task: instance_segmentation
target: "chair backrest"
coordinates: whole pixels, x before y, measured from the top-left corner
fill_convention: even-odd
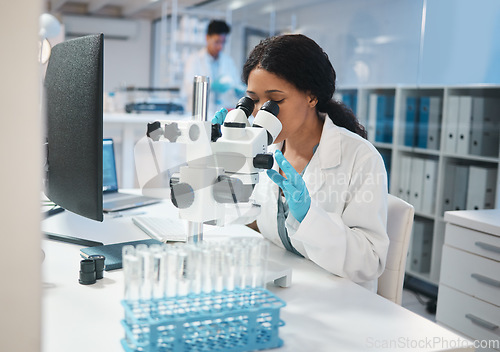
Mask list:
[[[388,199],[387,231],[390,241],[386,263],[384,271],[378,280],[378,294],[400,305],[402,298],[402,293],[405,270],[408,249],[414,218],[414,207],[401,199],[389,194]]]

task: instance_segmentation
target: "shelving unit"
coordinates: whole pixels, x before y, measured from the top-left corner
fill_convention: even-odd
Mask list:
[[[444,211],[449,210],[481,209],[489,207],[473,206],[472,199],[475,194],[485,192],[481,187],[477,171],[494,179],[489,185],[490,191],[490,208],[498,207],[500,200],[500,148],[498,144],[500,125],[500,85],[473,85],[469,86],[388,86],[366,87],[341,87],[338,91],[338,97],[354,110],[358,118],[368,131],[368,138],[380,152],[385,161],[389,179],[389,193],[404,199],[415,206],[415,224],[405,273],[438,287],[445,228]],[[378,141],[381,119],[374,104],[377,96],[394,96],[393,116],[388,118],[385,124],[390,126],[391,143]],[[414,100],[430,109],[434,109],[430,118],[426,109],[422,113],[422,121],[427,121],[427,125],[416,122],[412,127],[411,120],[411,105]],[[485,132],[487,135],[484,140],[490,140],[490,145],[481,149],[472,146],[474,135]],[[489,112],[481,114],[477,107],[484,102],[483,98],[492,99],[489,103],[495,106]],[[428,177],[432,168],[436,169],[434,184]],[[460,98],[464,96],[465,106],[453,106]],[[460,147],[449,141],[451,137],[460,138]],[[424,139],[418,139],[419,131],[423,137],[426,130],[427,143]],[[479,131],[478,126],[486,125],[483,131]],[[431,135],[439,140],[428,141]],[[409,131],[414,131],[413,139],[409,135]],[[431,168],[421,170],[421,165]],[[467,203],[468,191],[471,202]],[[423,143],[427,148],[417,147]],[[419,180],[422,187],[419,193]],[[411,182],[412,175],[416,183]]]
[[[155,26],[156,30],[155,37],[156,47],[159,47],[159,52],[155,54],[155,71],[160,73],[153,78],[155,86],[181,87],[182,83],[184,68],[184,64],[191,53],[198,51],[206,45],[205,37],[208,24],[212,19],[219,19],[231,24],[231,12],[201,10],[181,8],[178,7],[177,0],[172,0],[161,19]],[[226,47],[229,47],[230,43],[226,43]]]

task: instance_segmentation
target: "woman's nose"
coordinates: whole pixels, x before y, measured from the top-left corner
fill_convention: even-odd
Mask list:
[[[256,115],[260,109],[262,107],[263,103],[258,103],[254,105],[254,109],[253,114],[255,117]]]

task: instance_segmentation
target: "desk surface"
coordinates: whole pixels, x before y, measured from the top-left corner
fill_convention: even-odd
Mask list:
[[[285,288],[268,285],[269,289],[283,299],[288,305],[280,311],[285,324],[279,333],[285,345],[277,351],[399,351],[403,350],[422,351],[473,351],[472,343],[450,331],[391,302],[347,280],[334,276],[311,262],[271,245],[270,255],[273,260],[292,267],[292,286]],[[123,278],[122,269],[104,273],[104,278],[93,285],[83,286],[78,283],[78,275],[80,258],[79,253],[80,246],[48,240],[43,240],[43,246],[46,256],[43,266],[43,317],[42,326],[43,350],[47,352],[72,351],[122,351],[119,341],[123,336],[123,329],[119,322],[123,316],[123,309],[120,304],[123,294]],[[108,218],[102,223],[97,223],[66,212],[54,216],[41,222],[43,230],[78,236],[107,243],[112,243],[147,238],[142,232],[133,225],[130,215],[146,211],[149,215],[175,214],[175,208],[168,202],[124,212],[122,217]],[[244,226],[234,226],[220,228],[206,227],[205,240],[211,240],[223,236],[259,236],[256,232]]]
[[[444,217],[445,221],[461,226],[488,233],[493,235],[500,236],[500,209],[489,209],[485,210],[476,210],[454,211],[449,211],[445,212]]]

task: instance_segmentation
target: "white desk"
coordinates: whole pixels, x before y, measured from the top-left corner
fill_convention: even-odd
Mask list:
[[[269,289],[285,301],[288,305],[280,310],[285,323],[279,333],[285,345],[277,351],[399,351],[403,350],[420,351],[473,351],[471,342],[463,339],[454,333],[387,300],[345,279],[339,278],[325,271],[309,261],[298,257],[271,244],[270,257],[293,268],[292,285],[288,288],[281,288],[269,285]],[[79,246],[46,240],[42,242],[46,257],[43,267],[43,344],[45,352],[122,351],[119,341],[124,334],[120,322],[124,314],[120,302],[123,296],[123,284],[122,269],[104,273],[104,278],[93,285],[83,286],[78,283],[79,257]],[[108,243],[146,238],[143,233],[132,224],[130,217],[108,218],[102,223],[96,223],[65,212],[43,221],[42,228],[47,231],[62,232],[68,235],[79,236],[87,234],[86,238]],[[244,226],[223,227],[205,231],[206,240],[229,235],[254,236],[258,234]],[[175,208],[168,202],[134,210],[129,213],[147,212],[153,214],[175,214]]]

